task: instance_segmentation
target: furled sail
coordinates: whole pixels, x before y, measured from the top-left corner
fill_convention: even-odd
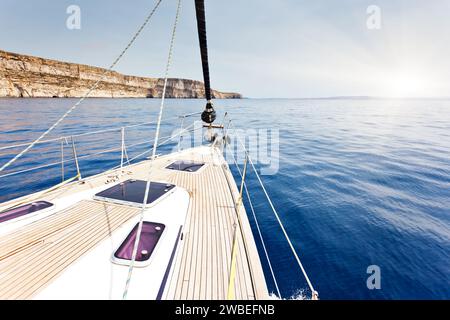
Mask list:
[[[201,117],[204,122],[211,124],[215,121],[216,117],[216,113],[213,107],[212,102],[212,96],[210,84],[209,66],[208,57],[207,41],[206,30],[206,26],[205,9],[204,0],[195,0],[198,33],[199,39],[200,48],[202,64],[204,82],[205,90],[205,95],[207,102],[205,109],[202,114]]]

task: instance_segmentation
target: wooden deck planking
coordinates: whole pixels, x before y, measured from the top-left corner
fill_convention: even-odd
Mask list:
[[[0,262],[0,299],[28,299],[41,290],[72,263],[95,246],[117,228],[138,213],[139,209],[115,205],[107,205],[94,201],[84,201],[65,210],[62,214],[66,213],[87,212],[89,217],[79,221],[76,225],[63,226],[57,234],[42,237],[42,242],[46,244],[30,252],[27,250],[16,253]],[[39,229],[40,225],[35,225],[35,229]],[[29,232],[28,228],[23,232]]]
[[[78,231],[82,230],[82,233],[74,234],[70,234],[61,238],[61,240],[50,244],[45,250],[36,252],[31,256],[27,257],[20,262],[19,267],[14,272],[14,277],[2,279],[2,287],[8,298],[27,298],[32,294],[42,287],[53,277],[60,273],[67,266],[90,248],[97,243],[95,237],[105,235],[104,231],[99,233],[97,229],[93,229],[85,225]],[[62,246],[58,244],[63,241],[69,246]],[[65,241],[68,237],[71,241]],[[8,293],[8,281],[10,290]],[[113,222],[117,220],[113,218]],[[68,252],[71,254],[66,254]]]
[[[234,234],[236,231],[237,235],[236,274],[235,284],[236,290],[236,297],[239,297],[241,299],[247,299],[247,291],[245,279],[246,277],[250,278],[250,271],[245,269],[246,265],[246,259],[242,259],[242,255],[241,240],[242,235],[240,231],[236,214],[232,215],[229,215],[230,219],[230,224],[232,227],[232,231],[229,238],[234,239]],[[234,203],[237,203],[237,198],[230,197],[228,200],[228,207],[235,212]],[[223,192],[227,192],[230,193],[228,185],[223,185]],[[226,181],[224,176],[223,176],[221,180]],[[233,243],[230,243],[232,248]]]
[[[235,207],[238,191],[227,165],[217,149],[209,148],[210,154],[200,154],[195,150],[167,156],[155,160],[151,176],[153,181],[157,180],[170,182],[186,189],[191,197],[183,233],[183,249],[177,255],[175,262],[175,271],[169,280],[167,299],[226,299],[228,288],[234,230],[233,225],[237,224],[238,244],[235,287],[236,299],[260,299],[267,298],[267,289],[251,231],[243,206],[237,211]],[[29,298],[47,285],[69,265],[101,241],[113,230],[139,211],[139,209],[116,205],[104,205],[97,201],[84,201],[79,204],[31,224],[8,236],[0,236],[0,298]],[[111,173],[96,176],[81,184],[75,183],[45,195],[38,199],[50,201],[61,196],[94,188],[105,184],[105,178],[116,174]],[[186,160],[203,161],[207,165],[198,173],[181,172],[165,169],[168,164],[178,159]],[[147,162],[123,168],[129,173],[118,177],[122,180],[132,179],[146,179],[149,166]],[[98,209],[98,205],[103,206],[103,212],[108,208],[114,212],[112,221],[105,221],[104,217],[112,216],[101,214],[90,216],[94,210],[81,210],[86,203]],[[75,252],[65,259],[59,259],[60,253],[70,249]],[[247,250],[244,245],[244,240],[236,213],[240,213]],[[37,268],[42,268],[41,276],[31,276]],[[48,263],[43,263],[44,256]]]

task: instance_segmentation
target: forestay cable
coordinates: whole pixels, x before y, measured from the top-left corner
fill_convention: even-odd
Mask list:
[[[154,143],[153,148],[152,156],[150,160],[150,165],[148,173],[146,185],[140,218],[137,232],[136,237],[134,243],[133,250],[124,291],[123,294],[123,299],[127,298],[130,283],[134,267],[137,254],[138,244],[139,244],[142,231],[144,214],[148,198],[148,194],[150,189],[150,184],[151,174],[153,162],[156,156],[162,116],[164,105],[167,86],[169,71],[171,64],[174,44],[177,26],[181,9],[181,0],[178,0],[178,2],[175,20],[173,27],[167,63],[165,73],[164,80],[164,84],[156,130]]]
[[[128,50],[132,45],[145,27],[148,23],[153,15],[156,11],[162,1],[163,0],[157,0],[157,2],[150,13],[149,13],[144,22],[139,28],[127,45],[120,54],[114,61],[109,68],[105,70],[101,76],[88,91],[85,95],[81,98],[60,118],[46,131],[38,138],[22,151],[9,161],[0,168],[0,173],[20,158],[37,144],[41,140],[46,136],[53,130],[71,113],[96,89],[98,85],[104,78],[108,72],[112,70]]]

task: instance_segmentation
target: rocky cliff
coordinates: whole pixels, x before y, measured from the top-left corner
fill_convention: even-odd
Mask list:
[[[0,50],[0,97],[83,97],[95,83],[100,80],[96,89],[91,93],[89,97],[105,97],[109,98],[124,97],[140,97],[157,98],[161,96],[164,80],[160,78],[148,78],[123,75],[114,71],[108,71],[102,68],[64,62],[7,52]],[[203,82],[184,79],[169,79],[166,97],[173,98],[204,98]],[[213,90],[213,96],[218,99],[241,98],[239,93],[225,93]]]

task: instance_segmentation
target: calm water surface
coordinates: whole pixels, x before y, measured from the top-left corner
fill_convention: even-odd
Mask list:
[[[219,113],[229,112],[240,128],[279,129],[280,135],[279,171],[275,175],[265,176],[264,180],[292,240],[299,253],[311,279],[322,299],[450,299],[450,100],[249,100],[217,101]],[[136,99],[89,99],[50,136],[70,135],[155,120],[159,100]],[[58,118],[76,100],[70,99],[0,99],[0,147],[33,140]],[[298,295],[306,286],[253,175],[249,175],[249,187],[282,294],[286,298]],[[75,138],[82,174],[88,176],[116,166],[120,160],[120,150],[114,150],[106,154],[82,158],[86,155],[120,147],[120,133],[116,132]],[[48,187],[61,181],[61,167],[57,165],[41,170],[0,178],[0,202]],[[6,172],[25,169],[60,161],[60,141],[38,146]],[[201,110],[204,102],[193,100],[168,100],[164,118]],[[126,144],[131,145],[152,136],[153,126],[143,126],[126,131]],[[367,290],[367,268],[370,264],[381,267],[381,290]],[[167,137],[181,123],[173,119],[164,123],[162,135]],[[4,163],[22,148],[0,150],[0,164]],[[137,155],[148,148],[148,144],[128,148],[130,157]],[[74,163],[67,163],[65,167],[66,178],[75,175]],[[64,145],[66,159],[71,157],[71,145]],[[270,290],[275,290],[264,261]],[[160,150],[167,152],[176,145],[176,141]]]

